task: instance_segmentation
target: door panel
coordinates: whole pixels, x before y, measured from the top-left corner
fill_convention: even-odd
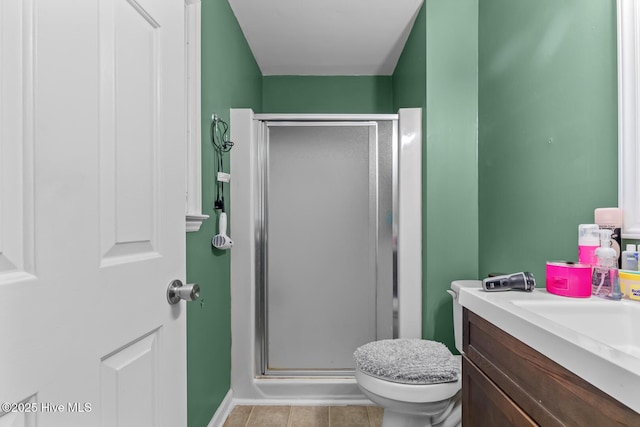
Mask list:
[[[103,359],[101,373],[102,419],[102,426],[123,425],[140,427],[157,425],[157,419],[158,395],[155,384],[155,373],[158,368],[157,363],[158,356],[157,331],[135,342],[128,345]]]
[[[33,180],[33,159],[31,135],[29,128],[32,121],[32,107],[28,98],[32,91],[31,74],[29,66],[32,62],[33,51],[30,44],[32,2],[28,0],[7,0],[0,3],[0,84],[0,172],[0,284],[29,278],[33,272]]]
[[[35,415],[0,412],[0,425],[89,426],[186,426],[186,381],[185,302],[171,307],[166,300],[166,290],[171,280],[185,278],[184,215],[184,2],[180,0],[105,0],[93,1],[3,0],[0,4],[0,316],[3,340],[0,350],[0,402],[34,401],[38,410]]]
[[[357,347],[378,337],[391,338],[391,313],[392,269],[390,247],[378,247],[379,219],[378,123],[373,122],[307,123],[270,122],[266,163],[267,169],[265,194],[266,290],[266,373],[278,375],[349,375],[353,368],[352,354]],[[389,315],[386,323],[378,318],[377,305],[384,300],[388,305],[385,310]],[[385,252],[389,269],[380,268],[378,256]],[[386,291],[379,289],[380,272],[386,282],[381,285]],[[385,194],[389,207],[383,214],[390,213],[390,195]]]
[[[157,255],[155,247],[155,232],[157,213],[157,192],[154,186],[157,167],[156,156],[158,139],[157,118],[160,108],[156,94],[159,75],[159,62],[157,44],[159,25],[151,14],[135,2],[120,1],[115,3],[103,2],[101,7],[100,56],[105,72],[101,73],[101,158],[102,237],[103,265]]]

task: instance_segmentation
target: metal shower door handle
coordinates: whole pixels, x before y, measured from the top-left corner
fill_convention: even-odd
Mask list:
[[[167,299],[169,304],[173,305],[178,303],[182,299],[188,301],[193,301],[199,298],[200,289],[198,284],[189,284],[185,285],[179,280],[173,280],[169,285],[167,291]]]

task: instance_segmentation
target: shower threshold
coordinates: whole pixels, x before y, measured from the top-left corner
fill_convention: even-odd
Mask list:
[[[259,378],[268,379],[349,379],[353,379],[355,375],[354,369],[334,370],[313,369],[305,370],[275,369],[267,369],[264,373],[258,376]]]

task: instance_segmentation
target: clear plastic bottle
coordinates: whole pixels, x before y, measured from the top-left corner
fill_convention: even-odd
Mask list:
[[[616,252],[611,246],[611,237],[612,231],[608,229],[604,229],[600,231],[600,247],[596,250],[597,264],[594,268],[592,279],[592,294],[599,297],[617,300],[622,299],[622,294],[620,288],[617,264],[617,256]]]
[[[622,270],[638,271],[638,254],[637,249],[635,244],[626,244],[626,250],[622,253],[621,258]]]
[[[611,246],[616,252],[616,264],[619,269],[621,266],[621,261],[620,256],[622,251],[621,246],[622,242],[621,240],[622,212],[621,208],[599,208],[594,210],[594,222],[599,225],[599,229],[608,229],[612,231],[611,240]]]

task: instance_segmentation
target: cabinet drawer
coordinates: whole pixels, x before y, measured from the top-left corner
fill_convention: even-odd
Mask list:
[[[464,351],[467,358],[472,362],[537,423],[543,426],[630,426],[640,426],[640,415],[582,379],[525,344],[468,310],[464,308]]]
[[[463,416],[462,425],[477,427],[500,427],[505,426],[534,427],[538,425],[529,417],[485,375],[463,356]]]

